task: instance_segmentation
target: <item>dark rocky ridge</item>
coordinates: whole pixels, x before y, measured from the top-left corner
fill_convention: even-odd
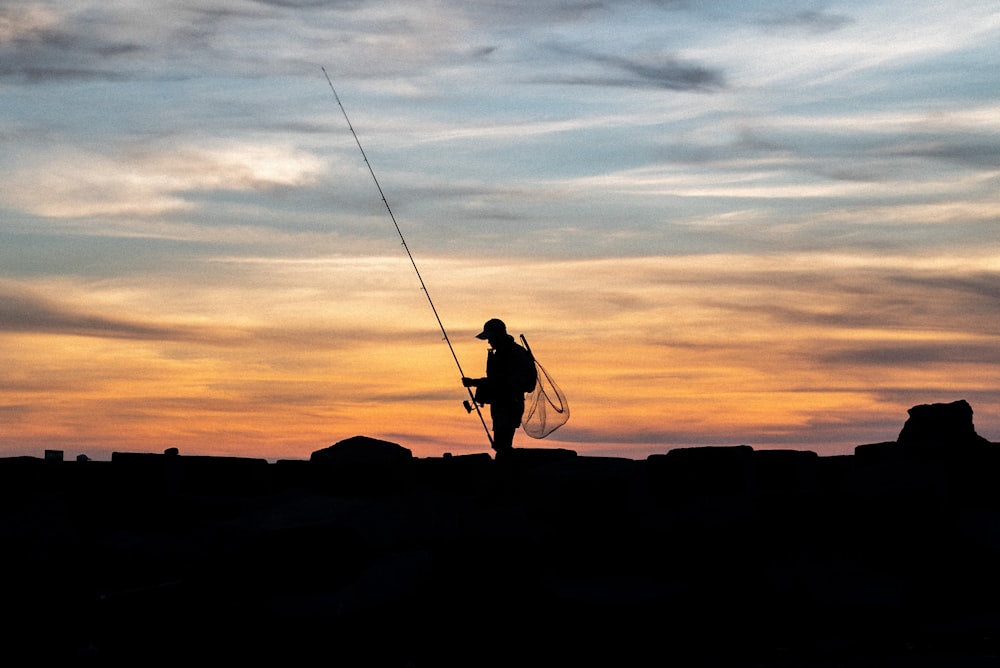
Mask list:
[[[995,666],[1000,656],[1000,485],[1000,446],[975,434],[971,407],[963,401],[914,407],[896,441],[862,445],[850,456],[820,457],[811,451],[758,451],[749,446],[675,449],[642,461],[579,456],[568,450],[517,450],[509,461],[494,461],[488,454],[420,459],[398,445],[358,436],[315,453],[308,462],[116,452],[110,462],[0,458],[5,629],[4,658],[27,655],[36,663],[109,665],[172,661],[395,666],[571,665],[770,665]]]

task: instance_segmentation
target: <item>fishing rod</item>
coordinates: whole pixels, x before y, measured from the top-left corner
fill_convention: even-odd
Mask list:
[[[464,379],[465,375],[449,337],[407,243],[369,160],[341,101],[325,68],[321,67],[330,88],[360,151],[386,209],[404,248],[417,277],[421,288],[425,295],[460,374]],[[492,448],[493,438],[471,388],[466,388],[470,398],[462,403],[468,413],[474,408],[483,426]]]

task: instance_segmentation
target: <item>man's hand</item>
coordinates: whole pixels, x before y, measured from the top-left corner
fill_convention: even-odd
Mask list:
[[[466,377],[462,377],[462,382],[464,387],[476,387],[479,382],[475,379],[470,378]]]

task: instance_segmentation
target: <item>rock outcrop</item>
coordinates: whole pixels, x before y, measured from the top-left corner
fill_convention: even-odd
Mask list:
[[[897,442],[903,445],[941,451],[987,445],[988,441],[976,433],[973,421],[973,409],[967,401],[961,400],[955,402],[918,405],[908,410],[909,416],[897,438]]]
[[[412,457],[412,451],[398,444],[387,441],[358,435],[338,442],[324,449],[316,451],[311,454],[310,461],[323,464],[344,465],[390,465],[408,462]]]
[[[1000,648],[1000,521],[1000,447],[975,434],[967,402],[914,407],[897,441],[859,446],[853,456],[822,457],[804,450],[759,451],[749,446],[676,449],[641,460],[579,456],[570,450],[518,450],[503,463],[483,454],[420,459],[398,444],[358,436],[313,453],[309,461],[192,457],[179,454],[116,453],[110,462],[23,458],[0,460],[3,601],[8,613],[4,659],[31,657],[35,663],[264,662],[399,666],[620,665],[991,665]]]

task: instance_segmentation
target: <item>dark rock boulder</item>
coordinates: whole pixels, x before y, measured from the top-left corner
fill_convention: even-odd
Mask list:
[[[395,464],[409,462],[412,458],[412,453],[409,449],[392,442],[359,435],[338,442],[324,449],[315,451],[311,454],[310,461],[319,463],[338,464],[362,464],[366,465]]]
[[[313,469],[313,488],[327,493],[357,495],[402,493],[407,489],[411,481],[413,457],[410,450],[395,443],[363,436],[354,436],[311,454],[310,464]]]
[[[756,470],[753,448],[748,445],[733,446],[710,446],[673,449],[663,455],[650,455],[647,459],[652,487],[667,490],[673,497],[710,496],[744,496],[756,493]]]
[[[506,456],[508,461],[522,468],[527,468],[545,465],[561,464],[575,459],[578,455],[574,450],[559,448],[514,448]],[[503,459],[504,455],[500,455],[499,459]]]
[[[941,403],[918,405],[908,409],[909,417],[905,423],[897,439],[898,444],[923,449],[940,449],[952,446],[973,446],[986,445],[988,441],[976,433],[973,422],[973,409],[967,401],[961,400],[950,403]]]

